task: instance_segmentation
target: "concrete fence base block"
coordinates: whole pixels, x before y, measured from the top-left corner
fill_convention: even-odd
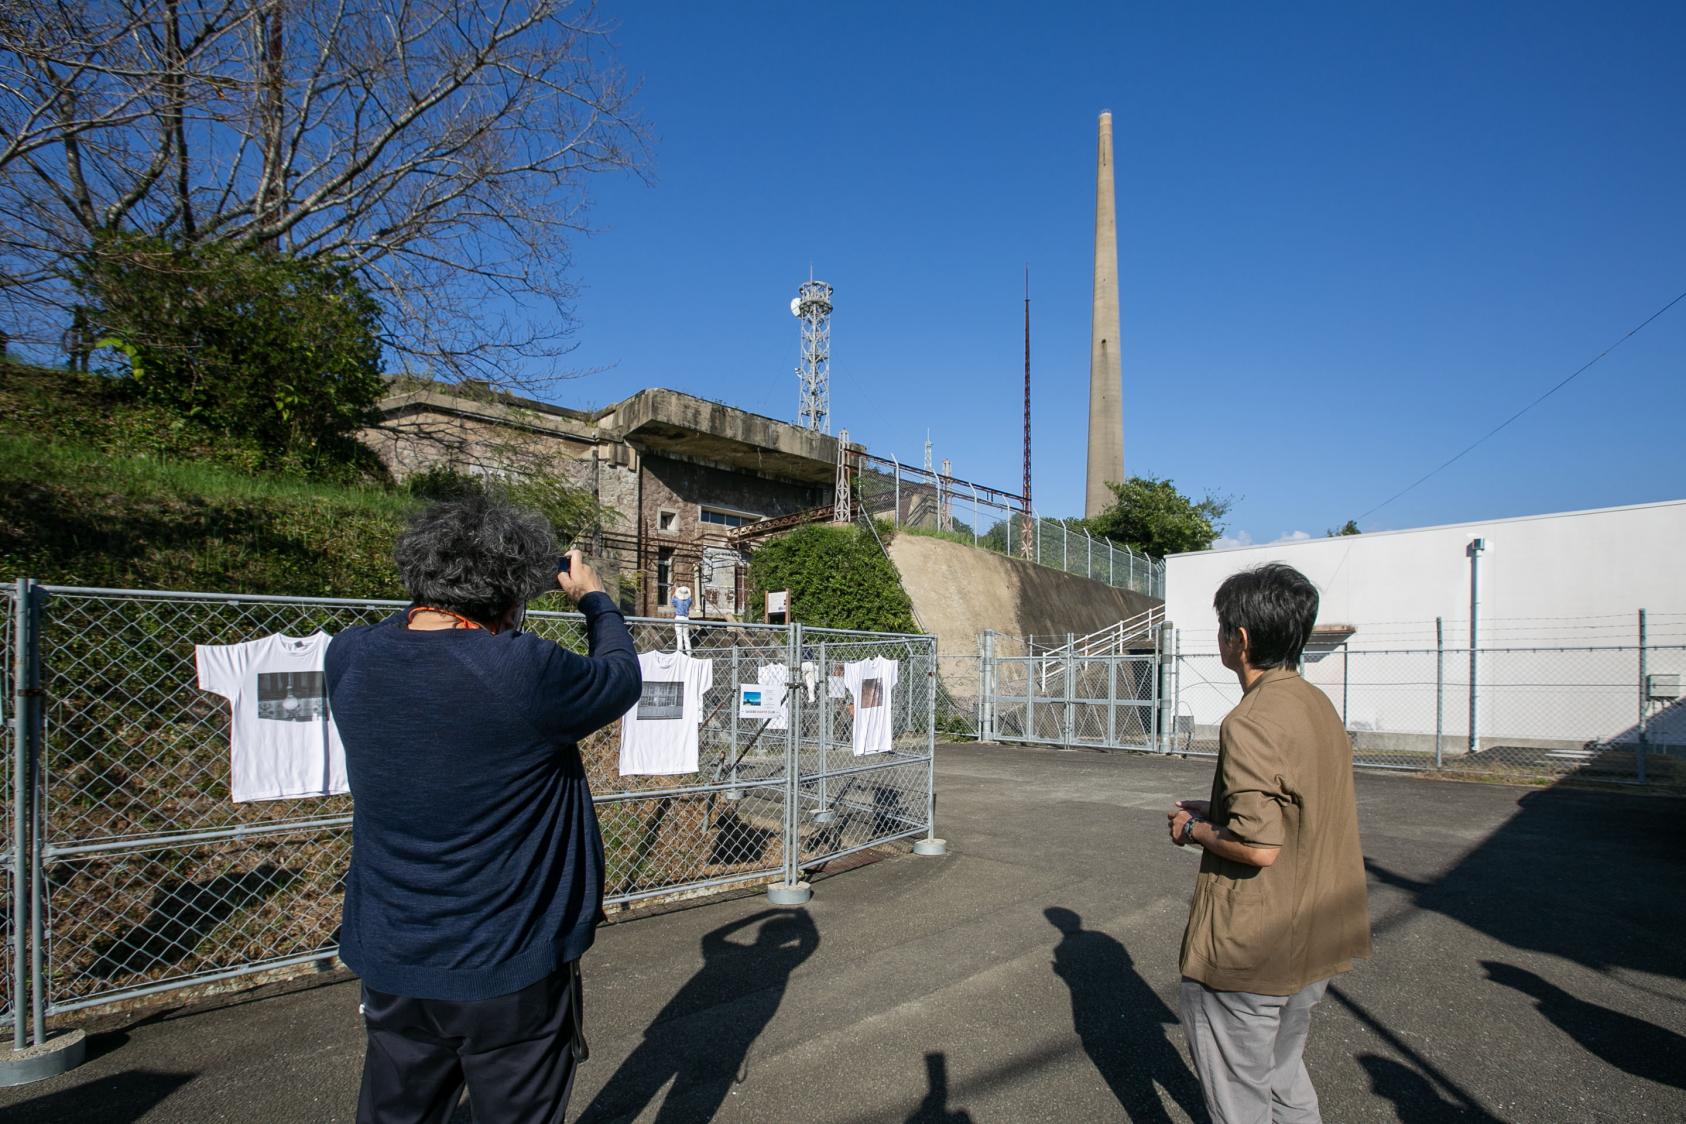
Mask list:
[[[769,902],[774,905],[785,906],[802,905],[809,901],[812,893],[810,884],[805,881],[793,883],[776,883],[769,885],[767,893]]]
[[[941,838],[929,838],[916,841],[913,846],[913,853],[922,856],[939,856],[947,853],[946,840]]]
[[[86,1056],[86,1040],[83,1030],[76,1029],[52,1035],[47,1041],[21,1050],[0,1050],[0,1086],[17,1086],[31,1083],[59,1075],[83,1063]]]

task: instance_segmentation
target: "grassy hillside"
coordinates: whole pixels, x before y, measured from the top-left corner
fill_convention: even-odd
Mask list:
[[[4,363],[0,365],[0,581],[25,576],[60,584],[337,596],[399,596],[390,546],[414,500],[386,484],[326,481],[261,467],[258,450],[129,399],[112,382],[98,377]]]

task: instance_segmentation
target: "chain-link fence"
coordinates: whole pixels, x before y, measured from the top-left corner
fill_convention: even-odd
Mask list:
[[[1530,780],[1568,776],[1638,783],[1673,781],[1686,746],[1686,706],[1679,697],[1686,671],[1686,644],[1636,644],[1631,646],[1497,648],[1453,649],[1350,650],[1344,646],[1306,652],[1301,672],[1327,695],[1350,737],[1355,765]],[[1161,635],[1157,648],[1128,655],[1086,657],[1062,651],[1040,655],[1000,655],[998,645],[986,645],[981,727],[990,740],[1147,750],[1184,755],[1216,755],[1220,721],[1241,700],[1241,686],[1214,651],[1181,651],[1175,631]]]
[[[22,971],[35,1018],[159,991],[328,960],[333,954],[350,847],[351,795],[234,803],[230,798],[230,713],[227,699],[199,689],[194,646],[333,632],[385,619],[402,603],[82,589],[21,584],[0,600],[9,677],[18,653],[36,652],[46,690],[8,692],[14,703],[40,703],[39,734],[8,741],[8,764],[36,769],[36,782],[5,791],[7,895],[0,914],[11,952],[4,1008],[11,1017]],[[639,652],[682,651],[707,664],[698,735],[698,772],[679,776],[621,776],[618,724],[586,738],[580,747],[606,845],[605,897],[613,905],[758,881],[786,880],[844,853],[931,831],[936,649],[934,637],[820,632],[795,626],[637,620],[629,622]],[[584,619],[573,613],[531,612],[524,627],[575,651],[585,652]],[[39,826],[20,849],[11,832],[20,815]],[[843,693],[834,694],[821,667],[837,667]],[[29,948],[11,940],[36,921]],[[32,796],[33,807],[20,813],[14,790]],[[855,730],[857,713],[873,728]]]
[[[936,686],[936,649],[928,638],[805,628],[796,629],[801,687],[795,807],[797,866],[804,868],[924,829],[931,822],[934,758],[931,752]]]
[[[892,523],[897,529],[949,539],[1159,598],[1164,594],[1164,563],[1103,538],[1097,538],[1058,520],[1024,513],[1023,498],[931,471],[860,453],[855,455],[857,504],[864,515]]]
[[[936,713],[934,721],[937,736],[944,740],[974,740],[980,737],[981,723],[983,661],[978,654],[959,655],[945,652],[939,656],[936,684]]]

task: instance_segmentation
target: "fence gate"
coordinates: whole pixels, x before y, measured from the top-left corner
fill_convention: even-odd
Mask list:
[[[885,842],[925,832],[932,819],[934,721],[938,680],[935,639],[928,636],[891,636],[796,626],[801,688],[796,699],[800,745],[792,837],[798,846],[797,867],[806,868]]]
[[[1160,749],[1161,661],[1153,651],[1120,655],[1084,656],[1061,653],[1030,656],[993,656],[986,659],[984,720],[987,740],[1148,750]]]

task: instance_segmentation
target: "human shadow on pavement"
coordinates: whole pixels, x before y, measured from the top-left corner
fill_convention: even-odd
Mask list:
[[[229,917],[282,889],[294,878],[294,873],[268,862],[249,871],[227,873],[203,882],[180,882],[156,891],[146,918],[105,945],[89,969],[89,974],[104,981],[131,974],[144,974],[159,966],[179,963],[190,957],[198,944]]]
[[[946,1056],[942,1051],[924,1054],[928,1088],[927,1094],[913,1114],[907,1118],[906,1124],[973,1124],[971,1115],[964,1110],[948,1108],[949,1095]]]
[[[1133,961],[1122,944],[1104,932],[1083,929],[1081,916],[1063,907],[1049,907],[1043,914],[1062,935],[1054,950],[1053,969],[1070,990],[1074,1027],[1087,1054],[1130,1118],[1135,1121],[1171,1121],[1155,1085],[1164,1089],[1193,1120],[1206,1120],[1203,1098],[1196,1080],[1183,1056],[1167,1037],[1164,1028],[1179,1019],[1133,968]]]
[[[1678,1088],[1686,1088],[1686,1037],[1625,1013],[1584,1001],[1532,972],[1501,962],[1481,961],[1489,979],[1533,997],[1540,1013],[1587,1051],[1611,1065],[1637,1077]]]
[[[1366,868],[1379,883],[1408,892],[1416,908],[1441,913],[1515,948],[1547,953],[1602,972],[1617,968],[1675,979],[1686,977],[1686,959],[1679,956],[1677,935],[1686,924],[1686,865],[1679,862],[1686,845],[1686,817],[1679,816],[1675,798],[1579,790],[1561,785],[1521,795],[1517,812],[1441,875],[1420,880],[1366,858]],[[1541,862],[1541,854],[1575,855],[1573,862]]]
[[[68,1121],[130,1124],[141,1119],[194,1077],[192,1073],[131,1070],[13,1104],[0,1113],[9,1124],[61,1124]]]
[[[1356,1059],[1369,1075],[1372,1094],[1394,1104],[1398,1120],[1415,1124],[1441,1124],[1445,1122],[1467,1122],[1471,1124],[1502,1124],[1500,1120],[1477,1106],[1444,1099],[1429,1079],[1408,1065],[1379,1055],[1365,1054]]]
[[[631,1118],[641,1113],[670,1079],[674,1082],[654,1119],[659,1122],[708,1120],[715,1115],[735,1083],[747,1079],[749,1050],[779,1008],[792,972],[817,949],[821,939],[809,913],[800,909],[768,909],[715,929],[702,938],[703,966],[671,999],[646,1030],[643,1040],[582,1112],[581,1124]],[[755,926],[753,940],[745,944],[732,937]]]

